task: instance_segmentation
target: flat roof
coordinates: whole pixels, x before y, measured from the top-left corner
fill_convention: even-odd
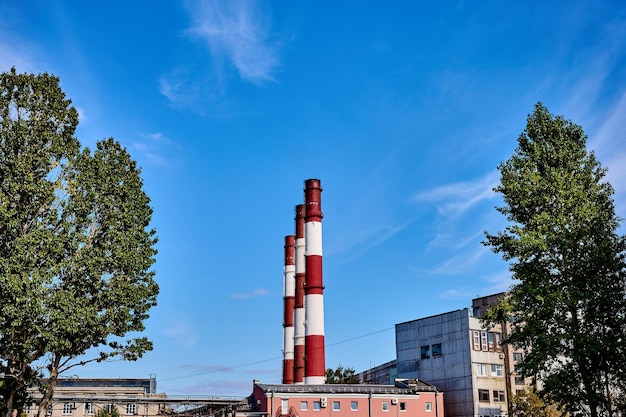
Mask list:
[[[401,387],[390,385],[360,384],[326,384],[320,385],[298,384],[255,384],[265,392],[298,393],[332,394],[339,393],[370,394],[407,394],[409,395],[421,392],[434,392],[439,390],[433,385],[420,381],[415,385]]]

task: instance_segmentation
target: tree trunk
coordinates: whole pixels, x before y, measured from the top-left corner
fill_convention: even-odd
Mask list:
[[[59,367],[61,356],[55,354],[50,369],[50,374],[46,388],[41,401],[38,408],[38,412],[37,417],[45,417],[49,405],[53,397],[56,386],[57,381],[59,372]]]
[[[5,416],[6,417],[12,417],[13,411],[13,400],[15,392],[14,388],[12,386],[8,392],[8,396],[5,401],[5,406],[6,404],[7,410]]]

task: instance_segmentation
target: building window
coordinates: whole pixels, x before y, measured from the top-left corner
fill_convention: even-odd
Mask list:
[[[525,385],[525,382],[523,377],[519,376],[515,376],[515,385]]]
[[[495,350],[495,337],[493,332],[488,332],[488,349],[490,352],[494,352]]]
[[[442,343],[432,344],[432,353],[433,357],[438,356],[442,356]]]
[[[91,415],[94,414],[94,404],[90,402],[86,402],[84,407],[85,411],[85,414]]]
[[[336,411],[340,411],[340,402],[338,401],[333,401],[333,410]]]
[[[480,332],[478,331],[473,331],[473,349],[479,351],[481,350],[480,343]]]
[[[300,410],[303,411],[307,411],[308,409],[308,405],[307,401],[301,401],[300,404]]]
[[[288,404],[288,399],[281,399],[281,406],[282,414],[288,414],[289,405]]]
[[[481,346],[483,351],[488,351],[487,333],[488,332],[484,331],[482,332],[481,333]]]
[[[104,408],[107,413],[111,413],[113,409],[113,404],[112,404],[108,403],[110,404],[105,404]]]
[[[62,414],[65,415],[72,415],[73,405],[72,403],[63,403]]]
[[[351,410],[354,411],[358,411],[358,401],[351,401]]]
[[[320,401],[313,401],[313,410],[315,411],[319,411],[321,407],[321,405]]]
[[[425,405],[425,411],[428,412],[432,412],[432,403],[430,402],[426,402]]]
[[[406,412],[406,402],[400,402],[400,411],[402,412]]]
[[[494,401],[499,402],[505,402],[505,396],[504,391],[498,391],[494,390],[493,393]]]
[[[479,389],[478,392],[479,401],[484,402],[489,402],[490,400],[489,394],[489,390],[487,390]]]
[[[389,403],[388,401],[383,401],[382,404],[382,411],[387,412],[388,412],[390,408]]]
[[[478,376],[488,376],[488,369],[487,364],[476,363],[476,372]]]
[[[501,335],[500,333],[495,333],[496,353],[497,352],[502,352]]]
[[[498,365],[492,364],[491,367],[491,372],[492,376],[502,377],[503,375],[503,367],[502,365]]]
[[[421,359],[426,359],[430,357],[430,347],[428,346],[422,346],[421,349]]]
[[[523,356],[522,353],[518,352],[514,352],[516,353],[513,353],[513,360],[518,362],[522,360]]]
[[[133,403],[128,403],[130,404],[126,404],[126,414],[133,415],[137,414],[137,404]]]

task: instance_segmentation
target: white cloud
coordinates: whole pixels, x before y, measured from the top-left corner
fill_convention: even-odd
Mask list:
[[[7,71],[14,67],[18,73],[30,72],[36,72],[34,61],[31,51],[35,50],[33,45],[3,30],[0,30],[0,71]]]
[[[481,278],[489,284],[489,285],[481,290],[481,294],[493,294],[508,291],[515,282],[512,278],[510,271],[506,270]]]
[[[161,132],[157,132],[153,133],[139,133],[138,136],[143,140],[132,143],[133,148],[142,154],[145,159],[156,165],[163,166],[168,166],[172,165],[171,153],[174,143]],[[169,155],[167,157],[163,155]]]
[[[608,179],[615,188],[621,192],[626,191],[626,183],[622,180],[626,174],[626,153],[624,150],[623,141],[624,131],[626,131],[626,118],[623,117],[626,113],[626,90],[611,110],[609,110],[608,115],[589,144],[589,148],[595,150],[602,164],[609,167]]]
[[[481,245],[477,245],[476,249],[472,252],[467,252],[461,253],[450,258],[446,261],[429,272],[435,274],[456,274],[467,271],[472,266],[479,262],[485,254],[490,250]]]
[[[274,73],[279,65],[278,53],[279,49],[278,44],[270,40],[270,23],[267,17],[257,7],[257,2],[242,0],[235,0],[224,2],[212,0],[193,3],[192,17],[194,21],[193,27],[189,29],[189,33],[203,40],[209,48],[214,58],[223,56],[234,65],[244,81],[259,85],[269,81],[275,81]]]
[[[267,290],[262,288],[258,288],[250,292],[246,292],[246,293],[239,292],[231,294],[231,298],[238,299],[248,299],[257,297],[270,295],[271,294]]]
[[[455,219],[461,216],[474,206],[481,202],[496,197],[493,188],[498,184],[499,178],[499,173],[495,171],[485,176],[474,181],[464,181],[445,185],[426,191],[417,193],[414,197],[415,202],[431,202],[436,204],[438,215],[446,218]]]
[[[167,336],[175,340],[177,344],[182,346],[186,348],[190,348],[195,346],[197,342],[196,332],[188,325],[186,321],[179,320],[163,330],[163,333]]]
[[[495,294],[508,291],[514,282],[511,278],[510,272],[504,271],[480,278],[487,285],[480,287],[473,286],[471,287],[466,285],[455,288],[451,288],[439,293],[439,297],[443,299],[453,299],[466,300],[491,294]]]

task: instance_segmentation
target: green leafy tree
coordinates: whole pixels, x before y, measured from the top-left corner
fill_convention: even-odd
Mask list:
[[[116,406],[112,405],[108,408],[104,408],[100,409],[96,412],[95,417],[120,417],[120,415],[119,411]]]
[[[604,179],[606,172],[593,153],[586,150],[586,136],[581,127],[559,116],[554,116],[539,102],[527,121],[526,130],[518,137],[518,146],[511,157],[498,166],[502,180],[495,190],[503,195],[504,205],[497,210],[505,216],[511,224],[495,235],[487,233],[485,243],[509,261],[515,282],[508,296],[490,315],[491,321],[498,322],[507,314],[515,317],[514,329],[506,342],[526,349],[527,353],[519,365],[522,375],[537,378],[547,399],[563,405],[572,415],[611,416],[616,414],[616,398],[623,397],[626,374],[626,311],[625,238],[617,233],[621,221],[615,214],[612,186]]]
[[[568,417],[569,414],[561,409],[557,404],[549,404],[539,397],[535,391],[530,388],[526,388],[513,396],[512,405],[511,417]]]
[[[60,88],[58,78],[50,75],[17,74],[14,70],[0,75],[0,300],[0,355],[3,377],[1,406],[6,415],[22,406],[24,389],[40,379],[43,397],[39,405],[39,416],[44,417],[59,375],[73,367],[116,357],[134,361],[153,346],[145,337],[126,337],[143,330],[148,311],[156,302],[158,287],[153,278],[156,235],[149,227],[152,211],[140,177],[140,171],[126,150],[111,138],[98,142],[94,152],[82,148],[74,135],[78,120],[78,114]]]
[[[354,368],[344,368],[340,363],[336,369],[327,368],[326,372],[325,381],[326,384],[358,384],[360,380],[356,377]]]

